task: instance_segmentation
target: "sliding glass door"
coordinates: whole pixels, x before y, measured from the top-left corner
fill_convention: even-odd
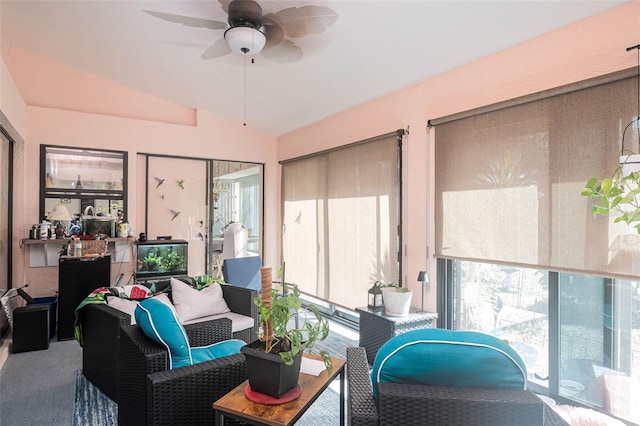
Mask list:
[[[149,239],[170,235],[174,239],[182,239],[189,242],[189,275],[220,275],[220,255],[223,249],[224,235],[227,226],[232,223],[241,223],[246,226],[249,235],[248,248],[249,255],[262,255],[263,245],[263,212],[264,164],[255,163],[145,154],[140,154],[144,162],[144,174],[139,180],[146,183],[145,191],[140,195],[145,197],[146,212],[142,232],[146,232]]]
[[[0,289],[9,289],[11,280],[9,264],[9,260],[11,248],[10,227],[11,223],[10,218],[10,208],[11,204],[10,193],[10,171],[12,170],[11,163],[11,143],[8,138],[4,135],[3,129],[0,128],[0,272]]]

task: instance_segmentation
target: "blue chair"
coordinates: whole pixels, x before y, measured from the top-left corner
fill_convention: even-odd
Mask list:
[[[251,257],[245,257],[224,259],[223,264],[223,274],[225,282],[232,285],[258,291],[258,293],[261,289],[261,280],[260,269],[262,266],[262,262],[260,256],[253,256]]]

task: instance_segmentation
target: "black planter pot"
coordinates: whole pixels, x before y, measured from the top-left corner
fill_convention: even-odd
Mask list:
[[[280,398],[297,385],[300,371],[301,354],[295,357],[292,365],[286,365],[282,360],[279,354],[266,353],[263,348],[263,343],[260,341],[255,341],[241,348],[241,353],[245,354],[247,372],[249,383],[253,391],[265,394],[275,398]]]

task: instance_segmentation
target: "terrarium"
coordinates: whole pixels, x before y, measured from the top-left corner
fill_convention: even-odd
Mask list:
[[[188,261],[187,257],[188,251],[188,242],[184,240],[148,240],[143,242],[138,240],[137,244],[137,251],[136,278],[141,279],[154,278],[166,276],[173,276],[188,275],[187,269]]]

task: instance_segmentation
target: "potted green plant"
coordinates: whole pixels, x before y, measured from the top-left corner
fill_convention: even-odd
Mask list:
[[[383,284],[381,286],[383,303],[385,312],[386,315],[393,316],[407,316],[409,312],[411,304],[412,293],[410,289],[406,287],[400,287],[399,284],[394,282],[395,283]]]
[[[249,383],[252,391],[268,395],[275,398],[280,398],[286,393],[296,387],[298,380],[302,355],[304,351],[311,351],[316,341],[327,339],[329,332],[329,323],[314,305],[307,306],[313,317],[313,321],[305,321],[301,328],[296,328],[292,319],[301,307],[300,292],[296,286],[286,287],[286,291],[280,292],[270,286],[271,279],[270,268],[261,268],[269,270],[268,278],[263,274],[262,295],[253,300],[258,307],[262,328],[259,339],[243,347],[241,351],[245,356]],[[331,358],[326,351],[319,351],[320,355],[329,374],[332,368]],[[268,280],[269,286],[264,282]]]
[[[629,155],[626,159],[621,156],[621,164],[615,171],[611,177],[601,178],[593,177],[587,182],[581,195],[594,198],[599,201],[591,206],[593,215],[609,215],[613,210],[620,214],[614,219],[614,223],[624,222],[633,227],[640,233],[640,171],[629,168]]]

